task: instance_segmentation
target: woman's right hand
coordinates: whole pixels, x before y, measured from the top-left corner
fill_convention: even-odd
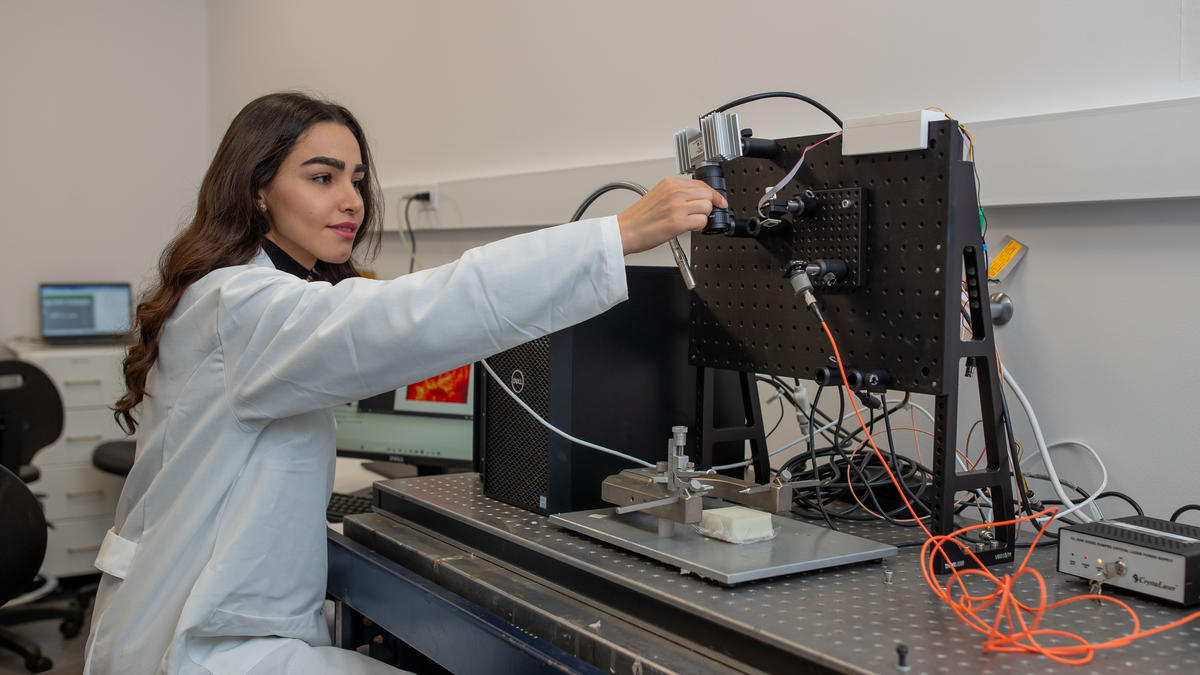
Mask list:
[[[728,208],[726,199],[702,181],[686,178],[672,177],[661,180],[648,193],[627,209],[618,215],[623,250],[626,255],[651,249],[685,232],[701,230],[706,224],[708,216],[714,207]]]

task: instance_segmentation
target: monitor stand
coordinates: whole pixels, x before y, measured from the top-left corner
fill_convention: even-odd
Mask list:
[[[469,467],[452,467],[402,462],[380,461],[363,462],[362,467],[367,470],[389,479],[398,478],[407,478],[417,476],[440,475],[451,473],[459,473],[472,471]]]
[[[382,476],[389,479],[398,478],[405,478],[420,475],[420,467],[400,462],[376,461],[370,461],[362,463],[362,468]]]

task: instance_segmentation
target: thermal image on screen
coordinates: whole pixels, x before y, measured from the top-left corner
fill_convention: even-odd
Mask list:
[[[447,402],[452,403],[466,403],[468,398],[471,366],[467,365],[407,386],[405,398],[410,401]]]

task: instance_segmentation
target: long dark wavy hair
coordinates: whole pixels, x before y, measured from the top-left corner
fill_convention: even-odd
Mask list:
[[[362,186],[363,222],[355,237],[352,250],[357,254],[362,243],[367,260],[377,254],[383,217],[383,200],[365,135],[355,117],[345,107],[296,92],[279,92],[260,97],[244,107],[231,123],[200,186],[195,215],[188,226],[166,246],[160,258],[158,281],[141,298],[131,332],[134,340],[123,363],[126,391],[113,408],[118,425],[131,435],[138,425],[132,410],[145,398],[147,375],[159,356],[160,333],[187,287],[213,270],[248,263],[259,252],[270,224],[255,205],[259,190],[270,183],[301,135],[317,122],[335,122],[348,128],[357,140],[366,172]],[[312,278],[333,283],[358,275],[352,261],[337,264],[317,261]]]

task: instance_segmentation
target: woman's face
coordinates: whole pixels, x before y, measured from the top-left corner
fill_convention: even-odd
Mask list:
[[[357,140],[347,127],[333,122],[320,122],[307,129],[300,137],[272,180],[258,192],[259,208],[266,205],[265,214],[270,227],[266,236],[300,264],[309,269],[319,260],[331,263],[344,263],[350,258],[355,235],[363,220],[364,205],[360,190],[366,173]]]

